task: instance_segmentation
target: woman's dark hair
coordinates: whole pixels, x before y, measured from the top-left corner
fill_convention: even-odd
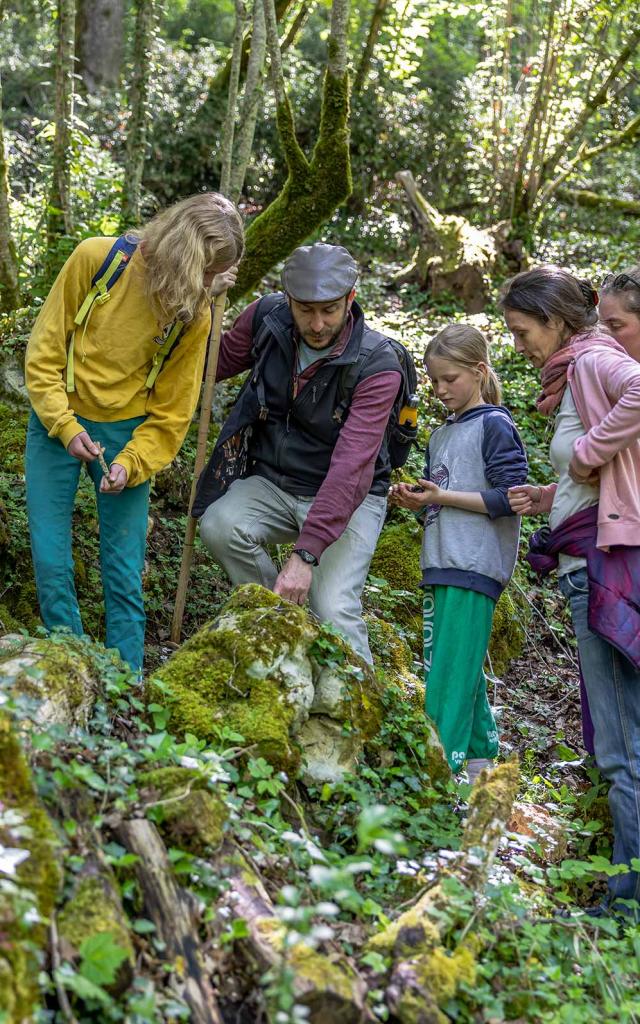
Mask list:
[[[596,309],[598,297],[590,282],[579,279],[563,268],[552,265],[543,265],[518,274],[505,283],[498,304],[504,310],[515,310],[533,317],[545,325],[553,317],[559,318],[566,324],[572,335],[583,332],[596,324],[598,318]]]
[[[618,273],[606,275],[601,286],[601,295],[615,295],[621,299],[623,307],[626,311],[640,316],[640,264]]]

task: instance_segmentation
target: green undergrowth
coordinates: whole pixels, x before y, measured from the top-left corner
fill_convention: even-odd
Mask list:
[[[594,818],[603,795],[596,776],[580,798],[562,782],[561,770],[544,776],[524,764],[524,796],[546,806],[563,824],[570,847],[563,862],[548,863],[538,842],[507,835],[485,887],[467,887],[454,869],[461,846],[466,790],[457,788],[446,771],[428,760],[428,725],[420,724],[410,705],[423,700],[422,692],[385,691],[382,730],[355,772],[337,783],[306,787],[290,779],[222,721],[207,738],[173,735],[171,711],[158,688],[149,704],[134,679],[96,646],[87,651],[101,678],[100,694],[86,728],[31,730],[33,784],[51,824],[65,879],[58,892],[61,934],[70,930],[70,898],[91,888],[78,885],[97,845],[117,891],[128,939],[111,917],[97,924],[90,943],[82,930],[73,930],[75,955],[64,954],[53,976],[44,959],[37,974],[35,1022],[45,1024],[56,986],[64,988],[78,1024],[100,1021],[161,1022],[188,1019],[188,1011],[171,980],[180,965],[162,965],[162,948],[144,911],[132,856],[111,829],[120,817],[147,816],[164,836],[176,877],[205,909],[199,933],[212,958],[215,984],[228,991],[215,966],[225,949],[241,956],[247,923],[217,916],[215,907],[227,887],[225,861],[231,846],[246,853],[253,877],[260,878],[275,904],[284,947],[293,950],[267,977],[239,972],[233,991],[258,1016],[269,1005],[272,1020],[294,1021],[296,957],[304,949],[347,955],[369,981],[369,1007],[376,1020],[391,1020],[384,998],[392,959],[365,943],[438,881],[447,897],[431,922],[443,939],[423,972],[432,981],[441,1017],[471,1024],[483,1020],[585,1024],[595,1018],[631,1024],[640,1010],[636,981],[640,929],[604,919],[596,932],[578,912],[600,879],[615,871],[598,843],[604,824]],[[33,717],[34,701],[26,694],[14,694],[5,682],[6,707],[18,729]],[[0,843],[34,851],[29,831],[0,832]],[[24,871],[20,899],[37,899],[36,876]],[[115,981],[125,963],[130,979],[122,992]],[[574,916],[553,917],[560,907]]]

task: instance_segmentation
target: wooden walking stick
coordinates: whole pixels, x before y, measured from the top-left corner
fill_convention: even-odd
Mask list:
[[[204,466],[212,404],[218,362],[223,321],[227,291],[215,297],[212,331],[208,354],[200,414],[194,471],[189,501],[189,510],[191,509],[199,476]],[[179,645],[192,558],[197,519],[188,514],[187,523],[182,553],[182,557],[171,628],[171,641]]]

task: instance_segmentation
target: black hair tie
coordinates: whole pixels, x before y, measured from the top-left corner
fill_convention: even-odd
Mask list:
[[[581,293],[585,299],[586,303],[588,309],[594,309],[597,307],[599,300],[598,294],[589,281],[577,279]]]

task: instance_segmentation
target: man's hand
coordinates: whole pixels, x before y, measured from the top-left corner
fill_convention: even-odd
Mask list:
[[[87,432],[84,431],[74,436],[67,447],[68,454],[77,459],[84,462],[91,462],[98,456],[99,452],[98,445],[94,443]]]
[[[235,285],[238,273],[238,268],[235,264],[227,270],[214,276],[209,289],[211,295],[214,297],[231,288]]]
[[[419,511],[429,504],[440,504],[443,491],[431,481],[420,479],[417,485],[402,483],[392,486],[389,490],[389,503],[414,511]]]
[[[108,478],[103,476],[99,488],[101,493],[115,494],[120,492],[125,488],[128,478],[127,470],[121,465],[115,462],[111,464]]]
[[[274,586],[274,593],[298,605],[304,605],[312,582],[312,566],[304,561],[294,552],[287,561],[278,576]]]

